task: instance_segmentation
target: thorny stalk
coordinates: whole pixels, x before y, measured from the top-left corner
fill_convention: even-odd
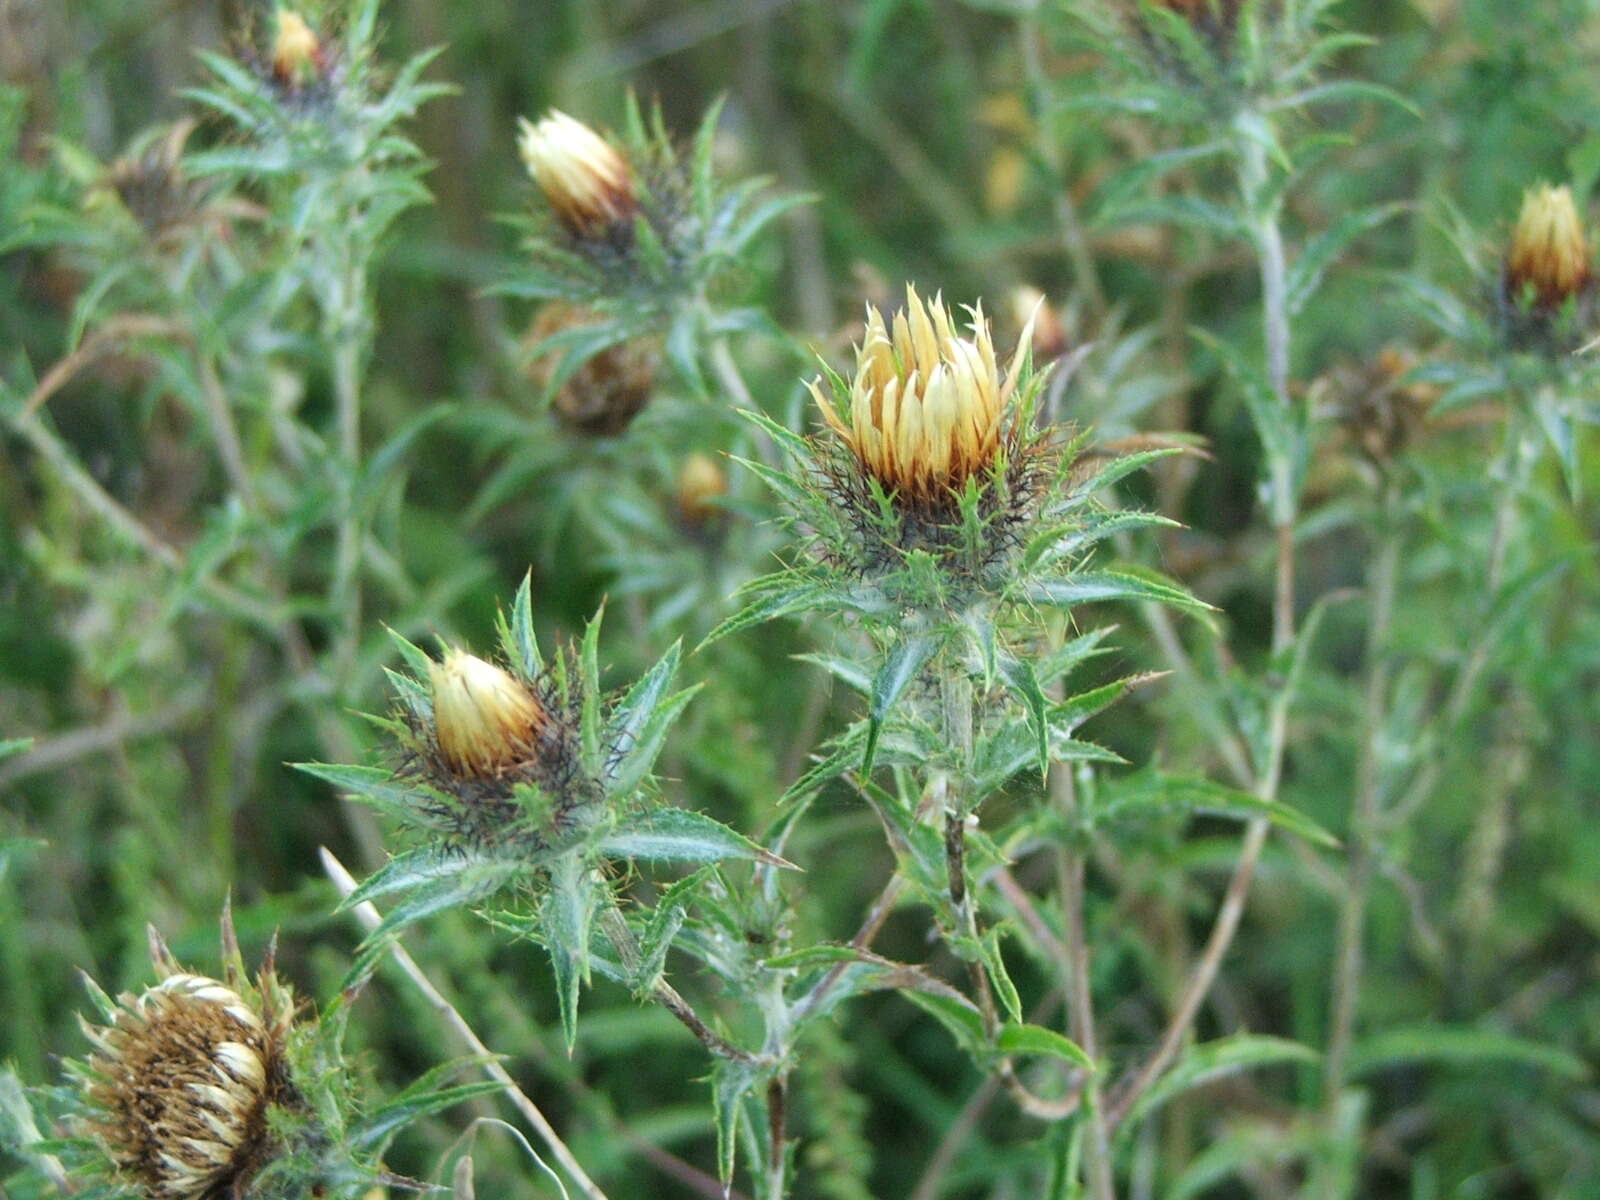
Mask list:
[[[752,1055],[718,1035],[698,1014],[685,998],[663,979],[658,978],[651,983],[650,996],[685,1026],[708,1051],[721,1057],[748,1064],[755,1064],[758,1060]],[[641,959],[638,945],[621,912],[612,903],[602,907],[600,914],[601,925],[629,972],[637,972]]]
[[[1269,828],[1266,818],[1256,817],[1248,824],[1239,855],[1211,932],[1152,1057],[1117,1093],[1111,1103],[1107,1121],[1113,1129],[1124,1119],[1139,1096],[1160,1077],[1181,1048],[1238,929]],[[1276,200],[1266,198],[1269,181],[1265,147],[1255,138],[1245,139],[1240,166],[1241,193],[1247,210],[1252,213],[1263,306],[1263,327],[1268,381],[1281,407],[1288,408],[1291,332],[1287,302],[1286,262]],[[1292,466],[1269,450],[1270,507],[1275,537],[1274,599],[1271,650],[1276,661],[1295,644],[1294,569],[1294,506]],[[1283,679],[1269,708],[1265,762],[1255,776],[1253,793],[1270,804],[1277,800],[1286,746],[1290,689]]]
[[[1527,480],[1531,457],[1524,449],[1525,431],[1520,407],[1513,402],[1507,414],[1503,448],[1494,475],[1497,493],[1478,626],[1485,630],[1503,580],[1506,553],[1514,525],[1516,507]],[[1467,714],[1480,676],[1489,659],[1492,639],[1486,635],[1477,638],[1456,676],[1446,699],[1441,733],[1448,735]],[[1400,800],[1378,818],[1386,828],[1404,825],[1430,797],[1443,769],[1443,759],[1436,753],[1422,766]]]
[[[342,485],[332,590],[333,608],[338,625],[333,675],[341,691],[349,686],[359,646],[361,615],[360,566],[362,531],[356,504],[356,485],[361,446],[361,371],[370,322],[367,309],[366,272],[360,261],[347,262],[338,291],[339,305],[332,320],[334,386]],[[346,253],[353,256],[356,252],[352,246]]]

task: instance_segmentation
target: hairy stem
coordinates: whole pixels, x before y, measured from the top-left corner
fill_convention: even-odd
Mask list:
[[[1112,1129],[1124,1119],[1137,1097],[1159,1078],[1181,1048],[1238,929],[1270,824],[1262,817],[1248,823],[1240,852],[1211,932],[1153,1056],[1116,1095],[1107,1118]],[[1245,140],[1239,175],[1245,209],[1252,214],[1263,305],[1263,327],[1267,376],[1279,404],[1288,408],[1291,343],[1285,256],[1276,200],[1265,199],[1269,179],[1265,149],[1256,139]],[[1292,647],[1295,640],[1294,492],[1291,465],[1269,447],[1268,475],[1275,542],[1274,596],[1271,647],[1275,659]],[[1290,693],[1284,680],[1269,710],[1266,760],[1256,773],[1254,795],[1265,801],[1275,803],[1281,781],[1286,742]]]
[[[333,675],[340,690],[348,688],[360,641],[361,605],[359,574],[362,532],[355,504],[361,436],[361,371],[366,328],[365,309],[366,282],[364,266],[351,265],[344,286],[345,307],[332,334],[334,342],[334,385],[342,490],[331,598],[338,625]]]
[[[698,1014],[685,998],[663,979],[656,979],[652,985],[650,996],[690,1030],[707,1050],[721,1057],[748,1064],[756,1064],[756,1057],[718,1035]],[[638,945],[622,914],[613,903],[606,903],[600,910],[601,926],[615,948],[625,968],[637,973],[641,959]]]

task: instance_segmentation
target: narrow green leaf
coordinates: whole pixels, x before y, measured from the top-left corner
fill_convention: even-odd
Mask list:
[[[793,868],[793,864],[774,855],[741,834],[704,814],[686,809],[668,807],[623,818],[619,827],[606,835],[599,844],[600,851],[609,857],[635,860],[713,863],[731,859],[756,860],[772,866]]]
[[[396,781],[392,773],[382,768],[320,763],[290,763],[296,769],[331,784],[342,791],[347,798],[366,803],[396,819],[407,823],[436,827],[437,821],[428,817],[423,807],[428,798],[426,793]]]
[[[1048,774],[1050,763],[1050,726],[1048,715],[1050,704],[1042,689],[1031,662],[1003,653],[998,658],[998,669],[1009,691],[1022,702],[1028,714],[1028,721],[1036,743],[1038,767],[1042,778]]]
[[[1198,612],[1215,611],[1213,607],[1199,600],[1175,584],[1122,571],[1084,571],[1057,578],[1032,581],[1025,587],[1024,598],[1034,603],[1068,607],[1084,603],[1123,600],[1155,601]]]
[[[1114,819],[1141,814],[1177,811],[1198,812],[1244,820],[1260,817],[1283,829],[1318,845],[1336,847],[1339,840],[1309,817],[1279,802],[1269,802],[1251,794],[1200,778],[1167,775],[1152,768],[1117,779],[1107,779],[1102,784],[1096,813],[1103,819]]]
[[[997,1040],[997,1048],[1001,1053],[1011,1056],[1038,1055],[1054,1057],[1086,1070],[1095,1071],[1095,1064],[1077,1044],[1061,1034],[1040,1026],[1013,1021],[1008,1023],[1000,1030]]]
[[[1562,1048],[1499,1032],[1468,1027],[1428,1026],[1387,1030],[1361,1040],[1350,1049],[1350,1074],[1357,1076],[1409,1063],[1420,1062],[1448,1066],[1481,1068],[1511,1065],[1538,1068],[1577,1082],[1591,1077],[1590,1068],[1580,1059]]]
[[[1174,1098],[1219,1079],[1246,1071],[1288,1063],[1314,1063],[1320,1060],[1318,1052],[1300,1043],[1281,1038],[1258,1035],[1240,1034],[1191,1047],[1184,1052],[1175,1065],[1142,1095],[1119,1128],[1129,1133],[1151,1113]]]

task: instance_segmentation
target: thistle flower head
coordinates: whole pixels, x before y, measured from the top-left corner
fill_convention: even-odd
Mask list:
[[[130,152],[115,162],[106,173],[104,183],[151,238],[158,238],[181,225],[195,215],[204,194],[201,185],[187,176],[182,165],[183,148],[197,123],[192,118],[177,122],[149,140],[142,139]]]
[[[620,152],[590,127],[558,110],[552,110],[536,123],[520,119],[518,146],[525,167],[570,233],[579,238],[602,238],[630,228],[638,207],[632,170]]]
[[[288,9],[280,9],[275,13],[276,28],[271,54],[271,66],[274,77],[282,84],[293,86],[304,82],[318,73],[321,60],[321,47],[315,32],[298,12]]]
[[[445,763],[460,775],[480,778],[493,777],[536,756],[539,736],[548,723],[548,715],[533,691],[500,667],[455,648],[442,661],[430,664],[430,680],[438,750]]]
[[[717,461],[707,454],[698,451],[691,454],[684,460],[677,478],[676,501],[679,514],[684,523],[693,528],[702,527],[711,521],[720,511],[716,501],[728,493],[727,476]]]
[[[981,305],[971,310],[970,337],[959,337],[954,321],[938,296],[928,305],[908,285],[906,306],[887,324],[878,310],[869,305],[864,339],[857,352],[857,368],[849,392],[847,414],[843,417],[815,380],[808,385],[824,419],[836,437],[853,453],[863,470],[889,491],[910,502],[941,501],[972,477],[993,467],[1001,452],[1005,421],[1032,335],[1031,324],[1005,373],[1001,373]]]
[[[596,436],[609,436],[621,433],[645,407],[654,391],[660,366],[660,339],[647,335],[630,337],[588,356],[555,391],[550,403],[562,424],[573,431]],[[532,354],[544,343],[562,332],[590,327],[604,318],[584,306],[554,300],[542,306],[525,340]],[[561,359],[557,354],[544,354],[535,359],[529,374],[542,390],[554,379]]]
[[[1569,187],[1543,184],[1526,192],[1505,260],[1505,278],[1508,295],[1513,299],[1531,291],[1537,307],[1555,309],[1584,290],[1591,281],[1590,257],[1584,227]]]
[[[87,1094],[96,1114],[85,1122],[123,1176],[156,1200],[199,1200],[238,1186],[274,1155],[267,1108],[292,1098],[284,1057],[293,1006],[267,969],[262,972],[259,990],[248,988],[230,966],[228,983],[180,970],[158,935],[151,931],[152,955],[162,979],[139,995],[124,994],[114,1003],[108,1025],[81,1024],[94,1049],[87,1063]],[[224,918],[224,941],[231,941],[231,924]]]

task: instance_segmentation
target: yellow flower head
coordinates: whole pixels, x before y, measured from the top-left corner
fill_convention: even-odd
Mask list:
[[[519,151],[528,172],[568,229],[579,237],[596,237],[630,224],[638,208],[631,168],[619,151],[586,124],[553,109],[536,123],[520,119]]]
[[[491,777],[536,755],[537,734],[547,725],[548,717],[534,693],[502,668],[460,650],[450,650],[442,663],[429,664],[436,739],[441,757],[449,768],[462,776]]]
[[[878,310],[868,306],[865,337],[857,353],[857,369],[850,389],[848,419],[842,417],[814,380],[808,385],[829,428],[854,454],[865,471],[905,499],[924,500],[943,498],[973,475],[994,465],[1001,448],[1004,422],[1032,336],[1031,321],[1003,377],[998,367],[989,329],[980,305],[970,311],[969,337],[958,336],[953,319],[938,297],[926,305],[909,284],[905,308],[893,316],[892,331]]]
[[[1590,262],[1584,227],[1569,188],[1543,184],[1525,193],[1519,218],[1514,230],[1506,260],[1506,276],[1509,292],[1514,298],[1531,286],[1540,307],[1555,308],[1584,288],[1590,282]]]
[[[320,45],[315,33],[300,14],[292,10],[280,9],[276,15],[276,34],[272,51],[272,69],[275,77],[284,84],[297,84],[317,73],[320,60]]]

